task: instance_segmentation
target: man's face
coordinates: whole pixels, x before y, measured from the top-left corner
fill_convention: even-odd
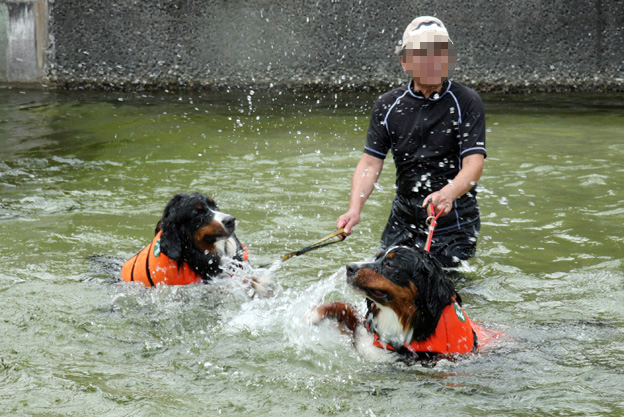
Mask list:
[[[449,77],[449,71],[454,70],[455,60],[455,55],[451,45],[451,50],[448,42],[430,42],[428,43],[420,43],[416,49],[409,45],[401,59],[401,64],[403,68],[419,85],[428,86],[438,85]]]

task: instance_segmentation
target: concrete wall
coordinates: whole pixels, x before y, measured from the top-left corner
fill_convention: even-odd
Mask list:
[[[424,14],[436,15],[444,21],[458,50],[458,68],[453,78],[483,91],[499,90],[510,91],[563,90],[624,91],[624,0],[535,0],[531,1],[497,0],[448,1],[299,0],[50,0],[50,45],[47,72],[48,81],[66,88],[232,87],[311,86],[330,88],[386,87],[407,80],[392,52],[405,27],[413,17]]]
[[[47,0],[0,0],[0,81],[7,82],[39,82],[45,79],[46,50],[48,45],[47,25],[48,21]]]
[[[8,12],[7,8],[5,4],[0,2],[0,82],[7,80],[7,65],[8,58],[7,54],[8,38]]]

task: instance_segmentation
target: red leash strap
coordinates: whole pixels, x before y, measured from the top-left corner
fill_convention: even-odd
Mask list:
[[[436,214],[433,205],[430,200],[427,205],[427,212],[428,216],[426,222],[428,225],[428,235],[425,247],[426,252],[430,252],[430,249],[434,230],[437,224],[437,220],[444,210],[442,210]]]

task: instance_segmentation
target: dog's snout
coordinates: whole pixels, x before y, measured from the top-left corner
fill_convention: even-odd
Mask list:
[[[235,227],[235,221],[236,221],[235,217],[229,215],[225,217],[221,221],[225,229],[233,231]]]
[[[358,271],[360,268],[359,264],[355,263],[349,263],[346,267],[347,272],[347,276],[350,277],[354,276]]]

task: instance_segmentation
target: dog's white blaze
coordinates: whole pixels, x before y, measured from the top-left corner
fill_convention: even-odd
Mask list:
[[[222,225],[223,225],[223,220],[228,217],[230,217],[229,215],[221,212],[220,211],[210,210],[214,215],[214,219]]]
[[[394,345],[401,345],[411,341],[411,329],[405,330],[400,322],[398,317],[392,308],[375,303],[379,310],[376,319],[375,331],[383,342],[390,343]]]
[[[215,243],[216,248],[219,256],[233,257],[236,253],[237,249],[237,245],[234,239],[230,237],[230,238],[219,240]],[[214,220],[223,226],[223,220],[231,216],[225,213],[219,212],[221,211],[210,210],[213,214]]]

